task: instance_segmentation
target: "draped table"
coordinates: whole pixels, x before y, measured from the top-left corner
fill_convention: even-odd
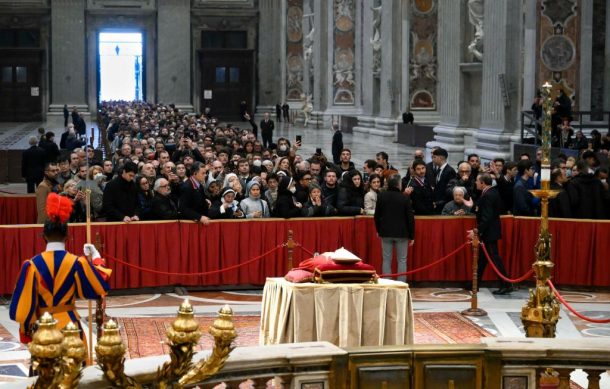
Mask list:
[[[402,282],[382,279],[376,284],[318,284],[308,283],[298,284],[289,282],[282,278],[267,278],[263,294],[259,343],[263,345],[317,341],[327,341],[341,347],[393,345],[413,344],[413,315],[410,291],[408,285]]]

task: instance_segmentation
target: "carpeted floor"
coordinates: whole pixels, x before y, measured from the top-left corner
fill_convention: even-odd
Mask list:
[[[479,338],[494,336],[454,311],[446,313],[415,313],[415,344],[479,343]],[[123,339],[127,346],[127,358],[136,358],[167,353],[169,349],[165,344],[166,338],[166,332],[175,317],[155,317],[151,318],[117,318]],[[256,346],[259,342],[259,332],[260,316],[234,316],[234,322],[238,335],[235,343],[237,347],[250,346]],[[200,327],[204,333],[196,350],[211,349],[213,342],[212,337],[206,333],[215,318],[211,317],[197,317]]]

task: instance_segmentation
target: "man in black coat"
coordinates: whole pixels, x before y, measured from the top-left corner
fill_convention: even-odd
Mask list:
[[[22,154],[22,177],[26,180],[27,186],[27,193],[34,193],[37,185],[43,180],[45,167],[47,160],[46,152],[41,147],[37,146],[38,139],[35,135],[29,138],[30,149],[25,150]]]
[[[274,123],[270,118],[268,111],[264,115],[264,119],[261,121],[259,126],[261,130],[263,145],[266,148],[270,146],[273,142],[272,137],[273,137]]]
[[[332,131],[334,131],[332,142],[332,150],[333,162],[336,166],[341,163],[340,156],[341,156],[341,152],[344,148],[343,143],[343,138],[342,133],[340,127],[338,123],[332,123]]]
[[[108,221],[122,221],[127,223],[133,221],[138,221],[140,211],[139,207],[138,192],[134,179],[137,171],[137,165],[130,161],[124,164],[119,175],[115,178],[106,184],[103,195],[103,208]]]
[[[182,218],[188,220],[192,220],[208,226],[210,220],[208,215],[210,203],[206,196],[204,186],[207,170],[206,165],[200,162],[194,162],[191,168],[191,176],[181,186],[179,203],[178,207]]]
[[[150,218],[153,220],[173,220],[178,219],[178,210],[176,205],[170,195],[171,191],[171,187],[169,181],[165,178],[158,178],[154,184],[154,188],[155,195],[151,202],[150,213]]]
[[[279,122],[277,123],[281,122],[282,112],[282,108],[281,104],[277,103],[275,107],[276,113],[276,120]]]
[[[434,193],[427,180],[426,175],[426,165],[424,161],[420,159],[416,159],[413,163],[412,168],[414,173],[406,185],[404,193],[410,197],[412,205],[415,215],[432,215],[434,212]]]
[[[432,152],[432,161],[431,170],[426,172],[427,179],[434,191],[434,214],[440,215],[447,199],[446,196],[446,192],[449,182],[457,176],[456,171],[447,163],[448,153],[445,149],[438,148]]]
[[[39,146],[45,151],[47,157],[46,162],[57,162],[60,153],[57,145],[54,140],[55,134],[50,131],[45,134],[43,139],[39,142]]]
[[[397,258],[398,262],[398,273],[405,273],[408,266],[406,265],[408,245],[414,245],[415,221],[409,198],[401,193],[401,179],[399,175],[392,175],[388,180],[388,189],[378,194],[374,217],[377,232],[382,241],[383,258],[382,273],[387,274],[392,273],[391,266],[393,248],[396,247]],[[397,277],[401,281],[406,281],[406,275]]]
[[[610,218],[608,211],[610,208],[610,193],[604,188],[600,179],[589,173],[589,168],[586,161],[581,160],[576,163],[577,174],[566,184],[565,189],[567,193],[572,218],[587,219],[592,219],[597,220]]]
[[[500,217],[502,208],[501,199],[497,189],[491,185],[493,182],[491,176],[487,173],[480,173],[477,177],[476,183],[477,189],[481,191],[481,195],[476,206],[476,211],[477,227],[480,240],[485,246],[490,257],[495,266],[501,274],[508,278],[503,262],[499,255],[498,246],[498,241],[502,236]],[[488,263],[485,253],[480,249],[479,254],[477,279],[480,281]],[[499,295],[509,294],[513,291],[512,286],[507,282],[501,279],[501,288],[492,293]],[[472,229],[469,233],[469,239],[474,238]]]

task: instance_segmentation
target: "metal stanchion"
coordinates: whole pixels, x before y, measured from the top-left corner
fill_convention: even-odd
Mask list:
[[[473,229],[472,250],[473,250],[472,261],[472,288],[471,307],[461,312],[462,315],[469,316],[486,316],[488,312],[478,307],[478,295],[477,297],[478,289],[478,267],[479,249],[480,243],[477,229]]]

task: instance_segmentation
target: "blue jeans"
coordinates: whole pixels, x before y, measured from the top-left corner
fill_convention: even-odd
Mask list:
[[[388,274],[392,273],[391,269],[393,248],[396,247],[398,265],[397,272],[399,273],[406,272],[407,266],[406,260],[407,262],[408,239],[404,238],[398,238],[382,237],[382,249],[383,257],[382,274]],[[406,275],[396,278],[400,281],[406,282],[407,278]]]

